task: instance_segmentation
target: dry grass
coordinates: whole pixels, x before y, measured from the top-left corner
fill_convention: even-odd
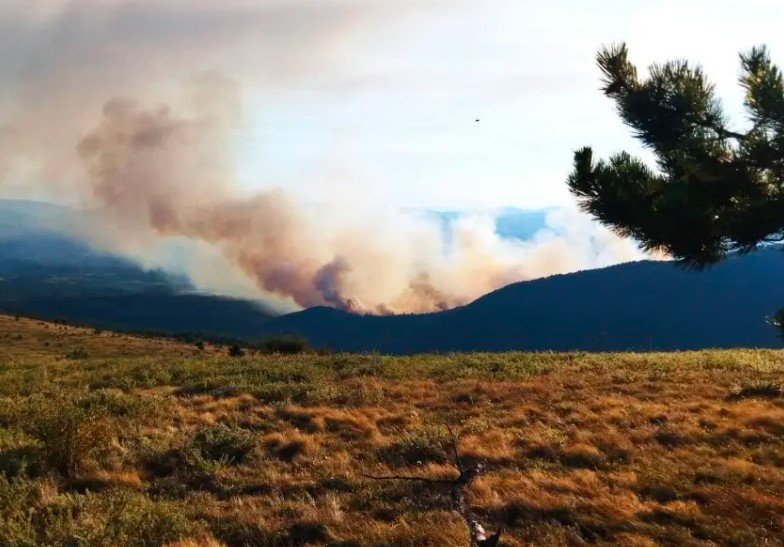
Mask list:
[[[467,461],[486,460],[491,471],[471,484],[468,500],[491,528],[506,525],[504,545],[763,545],[780,544],[784,533],[784,397],[781,390],[784,353],[773,351],[713,351],[667,354],[461,354],[400,358],[370,355],[228,357],[173,342],[142,339],[0,316],[0,474],[0,544],[80,543],[123,545],[460,545],[466,541],[461,518],[450,510],[448,493],[428,484],[366,480],[362,473],[446,476],[453,472],[444,445],[446,423],[462,432],[461,449]],[[48,430],[61,431],[61,420],[74,435],[76,451],[54,460]],[[88,356],[72,360],[64,355],[75,346],[84,348]],[[79,446],[82,439],[100,438],[100,449]],[[50,417],[53,403],[67,419]]]
[[[226,350],[206,344],[204,350],[200,351],[195,346],[172,340],[157,338],[149,338],[102,330],[0,314],[0,358],[28,357],[39,356],[45,357],[56,356],[69,358],[75,360],[94,358],[142,357],[154,354],[178,357],[222,353]]]

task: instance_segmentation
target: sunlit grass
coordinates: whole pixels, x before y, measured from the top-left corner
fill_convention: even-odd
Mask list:
[[[441,478],[453,474],[445,429],[447,423],[461,433],[461,451],[466,461],[486,461],[491,471],[471,484],[468,500],[491,528],[506,525],[505,545],[565,545],[586,542],[633,545],[776,544],[784,533],[784,352],[748,350],[634,354],[530,353],[425,355],[404,358],[373,355],[228,355],[228,348],[200,348],[172,341],[146,339],[0,316],[0,490],[0,544],[245,545],[325,544],[362,545],[451,545],[466,541],[461,518],[451,511],[448,491],[416,482],[373,481],[362,474],[414,474]]]

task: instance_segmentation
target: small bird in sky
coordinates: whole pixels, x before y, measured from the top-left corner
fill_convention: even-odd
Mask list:
[[[475,119],[475,123],[481,122],[480,121],[480,119]]]

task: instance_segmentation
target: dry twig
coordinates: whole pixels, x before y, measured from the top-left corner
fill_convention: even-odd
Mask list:
[[[465,466],[459,454],[458,439],[451,427],[447,426],[449,432],[455,467],[459,475],[453,479],[437,479],[425,477],[398,475],[380,475],[362,474],[363,477],[379,480],[397,480],[416,481],[434,484],[450,484],[451,495],[455,510],[462,516],[468,529],[470,541],[469,547],[497,547],[502,533],[502,528],[489,536],[473,512],[465,501],[464,488],[470,484],[475,478],[486,472],[486,466],[481,462],[469,467]]]

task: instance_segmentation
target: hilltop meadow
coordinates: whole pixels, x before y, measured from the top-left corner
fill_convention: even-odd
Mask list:
[[[466,488],[466,502],[489,530],[504,529],[500,545],[772,545],[784,538],[784,351],[740,350],[669,353],[543,353],[443,354],[397,357],[369,354],[246,354],[232,358],[225,347],[134,336],[0,315],[0,545],[231,545],[468,545],[465,523],[453,508],[448,489],[435,482],[373,479],[367,474],[451,478],[455,475],[447,426],[457,432],[460,455],[467,462],[484,462],[488,470]]]

